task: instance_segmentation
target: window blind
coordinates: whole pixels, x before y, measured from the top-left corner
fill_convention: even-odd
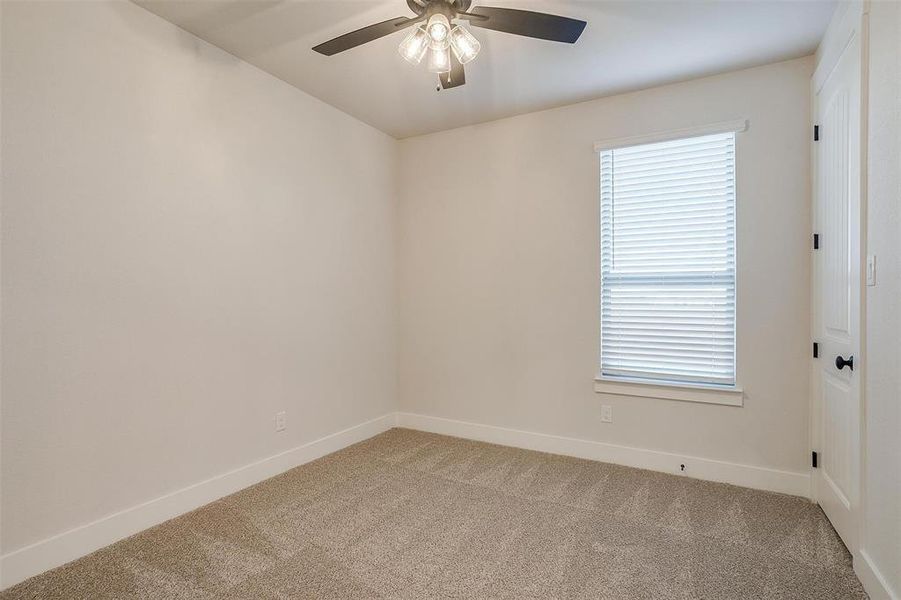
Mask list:
[[[656,382],[697,383],[729,386],[735,384],[735,164],[734,133],[730,132],[600,151],[601,252],[601,375],[605,377]]]

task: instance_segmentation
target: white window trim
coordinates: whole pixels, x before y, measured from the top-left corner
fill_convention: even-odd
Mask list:
[[[744,394],[740,387],[653,381],[644,382],[636,379],[619,379],[608,377],[596,376],[593,390],[597,393],[694,402],[742,407]]]
[[[697,383],[646,381],[631,379],[620,379],[596,375],[593,390],[598,393],[714,404],[743,407],[744,392],[738,384],[731,386],[708,385]],[[594,149],[597,154],[602,151],[637,145],[654,143],[678,139],[731,132],[738,133],[746,131],[749,126],[749,120],[745,118],[698,126],[640,135],[608,139],[594,143]],[[738,349],[736,345],[736,362],[738,359]]]
[[[656,143],[678,139],[733,132],[738,133],[746,131],[749,125],[748,119],[738,119],[705,125],[641,135],[611,139],[595,142],[594,147],[595,152],[645,144]]]

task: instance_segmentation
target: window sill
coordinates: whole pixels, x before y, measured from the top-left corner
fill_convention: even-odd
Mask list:
[[[700,384],[684,384],[634,381],[597,377],[594,386],[595,392],[600,393],[682,401],[716,404],[741,407],[743,403],[743,390],[737,387],[707,386]]]

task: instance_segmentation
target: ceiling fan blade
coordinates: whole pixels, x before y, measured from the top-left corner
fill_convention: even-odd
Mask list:
[[[451,53],[451,71],[448,73],[439,73],[439,79],[442,89],[450,89],[465,84],[465,75],[464,66],[459,61],[453,53]]]
[[[459,18],[468,19],[472,27],[479,27],[524,36],[560,42],[575,43],[588,23],[580,20],[543,13],[514,9],[480,6],[472,8],[467,14],[458,14]]]
[[[342,35],[313,47],[313,50],[327,56],[333,55],[361,45],[403,29],[421,20],[421,18],[398,17],[365,27]]]

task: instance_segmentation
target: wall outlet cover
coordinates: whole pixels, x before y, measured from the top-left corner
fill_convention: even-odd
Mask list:
[[[607,423],[613,423],[612,406],[608,405],[601,405],[601,421]]]

